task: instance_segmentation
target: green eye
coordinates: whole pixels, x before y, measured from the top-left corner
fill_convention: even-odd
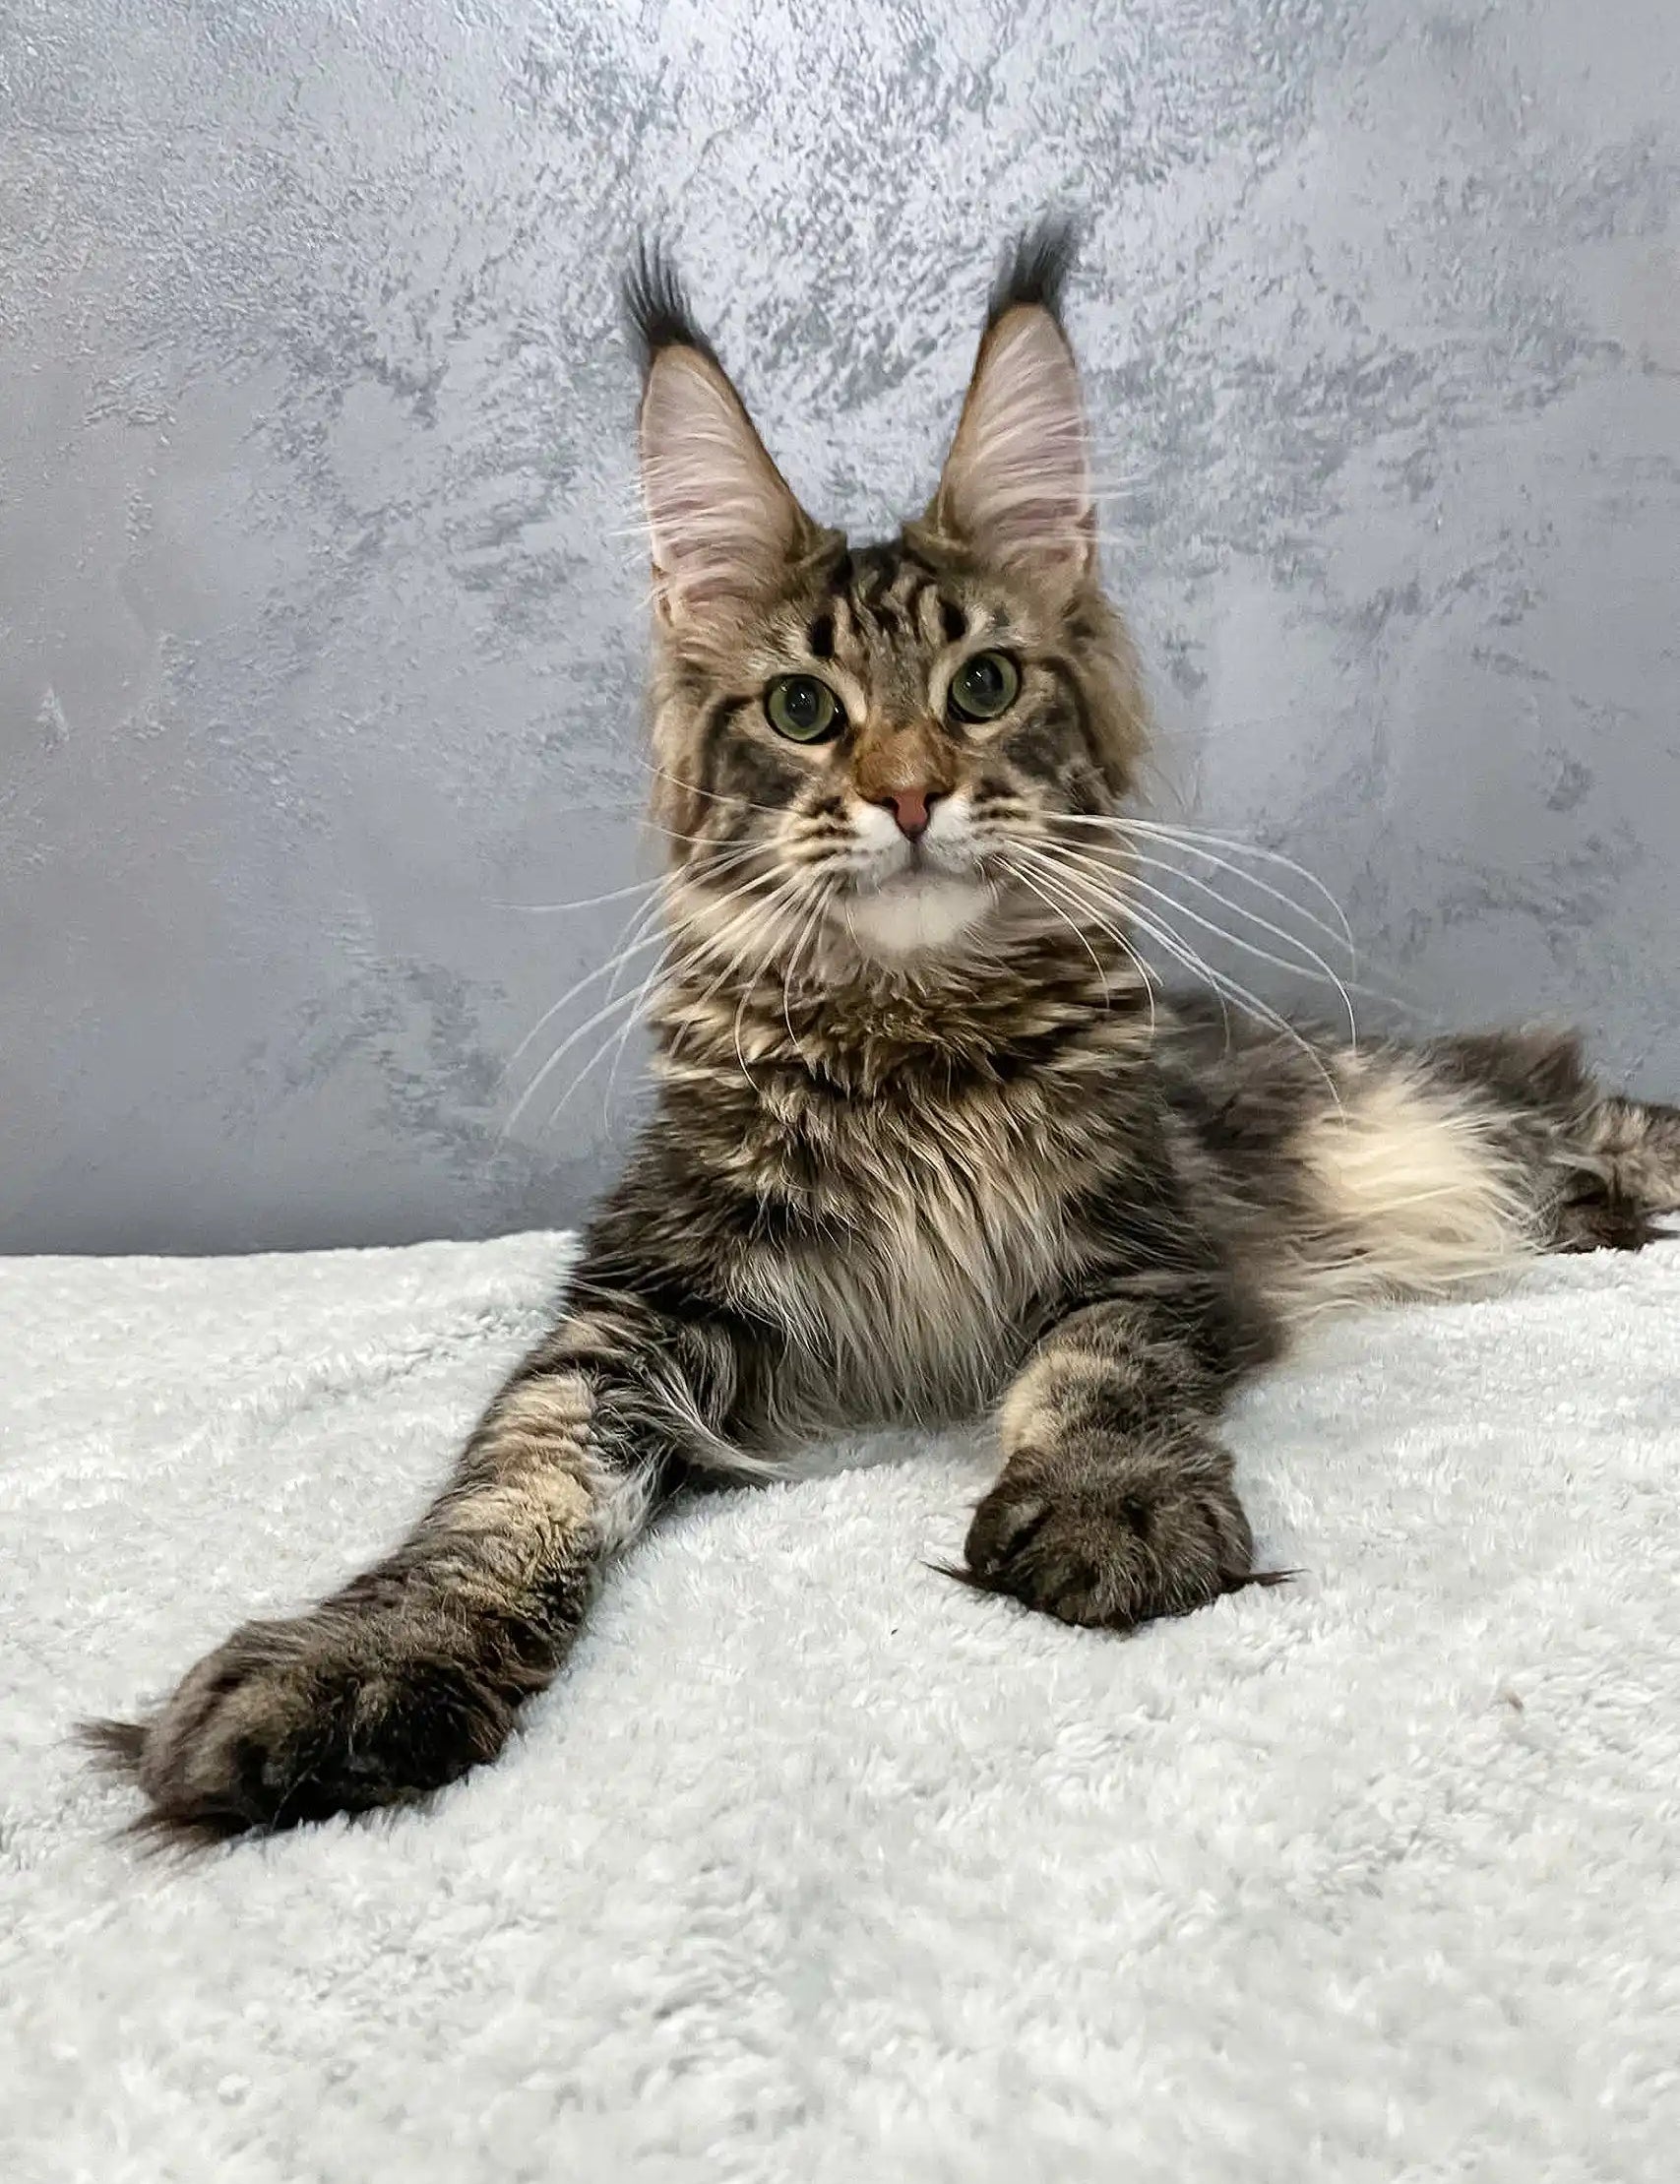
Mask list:
[[[984,651],[971,656],[957,669],[949,688],[948,709],[961,720],[974,722],[991,720],[1006,712],[1020,690],[1020,673],[1015,663],[1006,654]]]
[[[775,678],[767,687],[764,701],[767,718],[778,732],[793,741],[810,744],[825,741],[838,734],[845,719],[835,693],[822,681],[809,675],[793,674]]]

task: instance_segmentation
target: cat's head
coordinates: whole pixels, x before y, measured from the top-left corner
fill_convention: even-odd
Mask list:
[[[646,364],[639,446],[654,578],[654,814],[671,841],[681,916],[747,938],[739,956],[769,965],[797,946],[809,962],[846,960],[917,970],[1007,951],[1010,938],[1079,906],[1045,867],[1078,838],[1069,821],[1111,813],[1131,784],[1144,731],[1132,648],[1099,589],[1089,454],[1077,368],[1058,309],[1071,250],[1065,232],[1046,228],[1015,248],[996,286],[957,429],[931,505],[889,542],[856,547],[806,514],[776,468],[709,342],[694,327],[667,265],[646,259],[628,288]]]

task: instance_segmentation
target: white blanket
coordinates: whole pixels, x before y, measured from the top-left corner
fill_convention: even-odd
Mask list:
[[[415,1814],[237,1844],[186,1865],[149,1858],[114,1833],[135,1806],[65,1742],[74,1719],[154,1699],[236,1619],[307,1601],[406,1523],[501,1371],[539,1327],[564,1241],[532,1235],[490,1244],[212,1262],[32,1260],[0,1264],[3,1836],[0,1840],[0,2174],[16,2184],[611,2184],[616,2178],[880,2184],[1266,2184],[1674,2179],[1680,2157],[1680,1250],[1546,1265],[1505,1299],[1348,1323],[1244,1403],[1232,1430],[1266,1560],[1306,1574],[1127,1639],[1068,1630],[939,1577],[991,1463],[979,1435],[790,1485],[715,1495],[680,1510],[616,1573],[584,1645],[503,1761]]]

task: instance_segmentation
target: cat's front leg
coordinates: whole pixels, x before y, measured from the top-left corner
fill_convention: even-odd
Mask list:
[[[703,1321],[668,1322],[637,1297],[590,1280],[567,1318],[501,1391],[470,1439],[450,1484],[395,1552],[313,1610],[292,1618],[247,1624],[198,1664],[151,1722],[98,1724],[93,1738],[134,1770],[157,1830],[190,1841],[411,1800],[452,1780],[501,1749],[523,1701],[548,1683],[577,1634],[605,1563],[631,1537],[729,1406],[736,1361],[727,1335]]]
[[[978,1506],[964,1545],[968,1578],[1072,1623],[1124,1627],[1202,1606],[1253,1578],[1252,1532],[1232,1483],[1232,1462],[1213,1436],[1213,1421],[1229,1388],[1270,1346],[1264,1335],[1196,1300],[1118,1295],[1085,1306],[1062,1320],[1041,1339],[1006,1395],[999,1423],[1007,1460],[999,1480]]]

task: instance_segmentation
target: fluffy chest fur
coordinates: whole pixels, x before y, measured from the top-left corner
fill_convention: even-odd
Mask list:
[[[732,1284],[737,1300],[788,1329],[794,1343],[773,1399],[777,1416],[791,1424],[831,1416],[943,1417],[983,1407],[1014,1364],[1022,1333],[1036,1301],[1059,1284],[1069,1257],[1067,1207],[1075,1175],[1064,1151],[1034,1139],[1006,1101],[956,1118],[912,1111],[899,1114],[891,1148],[883,1145],[879,1118],[828,1130],[818,1232],[747,1251],[736,1264]]]
[[[1137,1031],[1125,1019],[1070,1012],[1065,1023],[1032,1027],[1054,1051],[1027,1060],[995,1047],[981,1064],[947,1042],[916,1056],[875,1052],[867,1077],[811,1066],[811,1052],[748,1050],[746,1064],[678,1048],[666,1061],[667,1107],[660,1124],[695,1163],[697,1201],[714,1193],[710,1272],[729,1305],[785,1336],[765,1395],[768,1423],[785,1430],[855,1418],[939,1419],[985,1407],[1014,1368],[1043,1307],[1061,1295],[1088,1252],[1079,1207],[1126,1165],[1126,1066],[1137,1057]],[[738,1209],[729,1235],[716,1225],[717,1203]]]

